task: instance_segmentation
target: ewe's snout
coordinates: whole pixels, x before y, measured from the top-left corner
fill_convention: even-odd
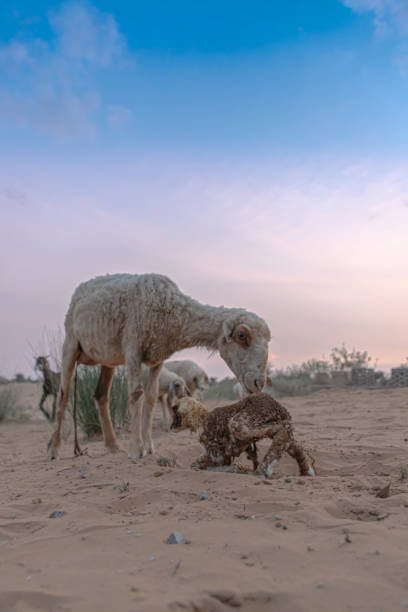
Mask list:
[[[265,375],[259,375],[257,376],[252,373],[250,373],[244,376],[244,385],[245,389],[249,394],[254,393],[261,392],[265,385],[266,379]]]

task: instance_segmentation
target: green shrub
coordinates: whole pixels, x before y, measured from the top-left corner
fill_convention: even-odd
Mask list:
[[[11,390],[6,389],[0,391],[0,422],[15,415],[15,396]]]
[[[78,423],[85,434],[89,437],[101,433],[101,427],[97,409],[93,397],[99,379],[100,367],[79,366],[77,380],[77,407]],[[113,424],[115,428],[123,427],[127,420],[127,380],[124,368],[117,368],[111,387],[110,398],[110,411]],[[75,373],[71,382],[70,401],[72,408],[74,404]]]

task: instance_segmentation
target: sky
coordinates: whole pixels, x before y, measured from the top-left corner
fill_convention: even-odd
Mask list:
[[[0,374],[10,376],[20,371],[31,375],[34,352],[48,352],[47,338],[61,328],[72,293],[78,283],[100,274],[158,272],[170,276],[184,292],[205,303],[246,308],[261,315],[271,327],[271,362],[277,367],[328,356],[332,347],[342,344],[369,352],[385,370],[404,361],[408,353],[408,328],[406,322],[408,251],[408,124],[406,117],[408,86],[408,0],[299,0],[196,2],[177,0],[74,2],[11,0],[0,7]],[[200,350],[182,354],[195,359],[214,377],[230,373],[223,361]]]

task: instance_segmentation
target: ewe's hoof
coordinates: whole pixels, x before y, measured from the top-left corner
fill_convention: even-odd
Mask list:
[[[148,454],[153,454],[155,453],[155,449],[154,445],[152,441],[149,441],[147,445],[147,450]]]
[[[134,460],[142,458],[146,456],[147,452],[144,446],[136,444],[132,444],[129,451],[128,456],[129,458]]]
[[[113,454],[120,453],[124,453],[126,452],[120,445],[116,444],[109,446],[106,447],[106,452],[109,453]]]

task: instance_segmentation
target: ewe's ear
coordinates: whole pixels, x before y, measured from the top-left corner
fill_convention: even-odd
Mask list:
[[[245,347],[249,346],[251,343],[251,334],[249,329],[245,324],[240,324],[234,329],[233,334],[233,340],[238,344]]]
[[[232,337],[234,329],[234,322],[230,320],[227,320],[223,322],[222,331],[223,329],[223,340],[226,344],[230,342],[234,339]]]

